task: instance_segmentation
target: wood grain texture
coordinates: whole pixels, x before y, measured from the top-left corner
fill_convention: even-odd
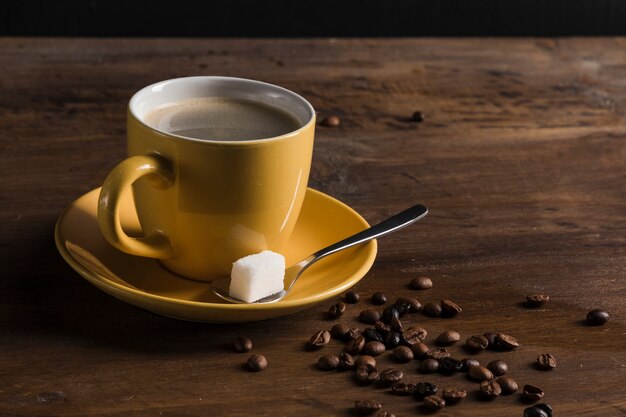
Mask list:
[[[0,276],[0,416],[65,416],[350,415],[355,399],[378,399],[395,415],[420,415],[419,403],[373,387],[357,387],[349,374],[314,370],[318,355],[342,349],[335,340],[319,352],[304,351],[303,344],[314,332],[335,324],[322,318],[330,303],[292,316],[255,324],[223,326],[182,322],[157,316],[124,304],[92,287],[63,263],[53,244],[53,226],[59,214],[73,199],[100,185],[109,169],[125,155],[125,105],[134,91],[154,81],[186,75],[229,75],[259,79],[287,87],[309,99],[321,115],[340,115],[340,128],[318,127],[310,185],[344,201],[374,223],[418,201],[432,210],[422,223],[380,240],[378,258],[372,270],[357,287],[363,301],[349,307],[341,322],[357,325],[356,317],[374,291],[384,290],[390,299],[413,292],[405,285],[420,273],[433,277],[434,289],[415,293],[422,302],[451,298],[465,309],[456,319],[434,319],[411,315],[406,322],[422,324],[434,337],[442,330],[455,329],[463,336],[495,330],[515,335],[523,345],[514,353],[485,352],[476,356],[482,362],[503,358],[520,384],[534,383],[546,389],[546,400],[559,416],[623,416],[626,411],[626,48],[626,39],[454,39],[334,40],[36,39],[4,38],[0,40]],[[430,380],[440,385],[472,390],[466,402],[440,411],[441,416],[521,416],[524,407],[517,394],[487,403],[475,399],[476,385],[459,376],[420,376],[416,361],[400,366],[409,381]],[[241,367],[248,355],[233,353],[229,345],[238,335],[250,335],[257,351],[268,357],[269,369],[253,375]],[[580,322],[592,307],[610,311],[610,323],[593,329]],[[519,305],[528,293],[545,292],[553,299],[544,309],[528,310]],[[531,366],[537,355],[548,351],[558,358],[558,368],[548,373]],[[415,110],[423,111],[427,119],[420,125],[407,120]],[[386,354],[379,361],[381,368],[394,364]],[[468,356],[457,346],[451,348],[455,356]]]

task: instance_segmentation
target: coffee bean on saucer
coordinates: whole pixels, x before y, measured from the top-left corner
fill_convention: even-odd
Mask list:
[[[441,307],[441,315],[445,317],[451,317],[455,316],[461,312],[462,310],[460,306],[451,300],[443,299],[440,301]]]
[[[252,354],[248,359],[246,363],[249,370],[256,372],[261,371],[267,368],[268,363],[266,359],[263,355],[259,354]]]
[[[364,323],[369,324],[373,324],[381,319],[381,314],[379,311],[372,309],[364,309],[366,310],[361,311],[359,315],[359,320]]]
[[[416,384],[400,382],[396,382],[391,385],[392,393],[399,395],[414,395],[415,385]]]
[[[384,342],[385,347],[389,349],[392,349],[401,344],[402,340],[402,335],[398,332],[394,331],[390,331],[386,336]]]
[[[252,342],[250,338],[245,336],[241,336],[237,338],[233,344],[233,347],[236,352],[241,352],[239,353],[247,352],[251,350],[253,346]]]
[[[442,313],[442,309],[440,304],[436,303],[428,302],[423,306],[422,313],[427,316],[430,317],[440,317]]]
[[[427,353],[430,349],[427,345],[421,342],[417,342],[409,346],[411,349],[415,358],[418,359],[422,359],[426,358]]]
[[[435,359],[431,358],[426,358],[421,362],[419,367],[418,369],[420,373],[423,373],[428,374],[437,372],[439,368],[439,361]]]
[[[356,354],[360,353],[365,345],[366,342],[364,336],[361,335],[356,338],[349,341],[346,346],[345,349],[346,352],[353,355]]]
[[[355,401],[354,407],[357,414],[364,415],[372,414],[377,411],[378,411],[382,408],[382,404],[378,401],[366,400],[359,401]]]
[[[447,388],[443,390],[442,395],[447,404],[457,404],[467,397],[467,391],[451,388]]]
[[[550,370],[554,369],[557,365],[557,361],[556,358],[551,354],[547,353],[545,354],[540,354],[537,358],[536,362],[537,366],[538,369],[543,370]]]
[[[440,410],[445,407],[446,403],[444,399],[441,397],[437,395],[430,395],[432,396],[428,396],[423,399],[423,404],[425,408],[431,411],[435,411]]]
[[[444,348],[432,348],[434,349],[429,349],[427,353],[426,354],[427,357],[435,359],[440,359],[444,357],[449,357],[450,355],[449,351]]]
[[[488,347],[489,343],[488,339],[483,335],[474,335],[467,339],[465,343],[465,348],[468,352],[473,353],[477,353],[484,350]]]
[[[503,375],[507,373],[508,371],[508,364],[505,362],[501,360],[496,360],[489,362],[486,366],[492,373],[495,377],[498,377]]]
[[[366,341],[378,341],[382,343],[384,339],[382,335],[374,328],[366,328],[363,332],[363,336],[365,337]]]
[[[379,378],[381,383],[385,385],[390,385],[394,383],[399,382],[404,376],[403,372],[397,369],[392,368],[388,368],[380,372]]]
[[[350,304],[354,304],[358,302],[360,298],[360,296],[357,292],[353,291],[347,291],[344,296],[345,302]]]
[[[526,408],[524,411],[523,417],[551,417],[553,413],[549,412],[551,413],[546,412],[543,408],[539,408],[539,404]]]
[[[344,340],[348,338],[348,333],[350,329],[347,325],[339,323],[340,324],[337,324],[332,327],[330,332],[332,337],[338,340]]]
[[[323,330],[315,333],[308,341],[307,346],[311,349],[318,349],[324,346],[330,342],[331,338],[330,332],[326,331],[327,330]]]
[[[356,364],[356,362],[353,356],[346,352],[341,352],[339,355],[339,364],[338,368],[341,370],[346,370],[355,368]]]
[[[357,368],[362,366],[366,366],[369,365],[373,367],[376,367],[376,360],[374,357],[367,355],[361,355],[356,361],[355,365]]]
[[[489,381],[485,381],[481,382],[480,387],[480,393],[483,398],[488,400],[493,399],[499,396],[502,391],[500,386],[494,379]]]
[[[432,383],[428,382],[419,382],[415,384],[414,391],[414,395],[416,399],[422,399],[425,397],[436,394],[438,389],[436,385]]]
[[[595,309],[596,310],[589,311],[586,317],[586,323],[591,326],[597,326],[605,324],[609,319],[609,313],[603,310]]]
[[[495,381],[501,386],[502,394],[507,395],[511,394],[517,391],[518,389],[518,385],[514,379],[510,377],[506,376],[503,376],[499,378]]]
[[[370,384],[378,380],[380,374],[378,370],[374,366],[368,365],[363,365],[365,366],[360,366],[356,368],[355,377],[357,381],[361,384]]]
[[[463,366],[461,361],[450,357],[446,357],[438,360],[439,364],[439,372],[446,375],[450,375],[461,371]]]
[[[550,297],[549,296],[545,294],[541,294],[537,293],[538,294],[533,294],[527,295],[526,300],[526,306],[532,308],[537,308],[543,305],[549,301]]]
[[[405,304],[409,305],[408,313],[416,313],[420,311],[421,311],[422,307],[421,303],[415,298],[411,297],[398,297],[395,302],[394,304],[397,305]]]
[[[402,332],[402,343],[406,345],[411,346],[417,343],[419,343],[426,339],[428,332],[423,328],[415,326],[411,326]]]
[[[416,111],[412,114],[411,119],[411,121],[418,123],[420,123],[424,121],[425,117],[422,111]]]
[[[329,371],[330,370],[334,370],[338,368],[340,363],[340,360],[338,356],[333,354],[328,354],[323,356],[318,359],[317,367],[321,370]]]
[[[403,326],[401,320],[397,317],[393,316],[391,320],[389,326],[390,324],[390,329],[396,332],[397,332],[401,333],[403,330]]]
[[[468,372],[470,366],[478,366],[480,365],[479,361],[473,358],[465,358],[461,360],[462,364],[462,368],[461,371],[464,372]]]
[[[414,357],[414,355],[411,349],[405,346],[398,346],[393,349],[393,356],[395,360],[401,363],[405,363],[411,361]]]
[[[329,318],[334,319],[339,317],[343,315],[346,309],[346,305],[342,302],[338,302],[332,305],[331,305],[327,314]]]
[[[384,344],[380,342],[376,341],[370,341],[365,344],[362,350],[362,353],[366,355],[373,356],[377,356],[383,353],[386,349]]]
[[[380,335],[384,336],[391,331],[391,326],[379,320],[375,323],[374,324],[376,330]]]
[[[330,115],[326,117],[321,121],[321,125],[328,127],[335,127],[339,126],[341,122],[339,117],[335,115]]]
[[[459,341],[460,339],[460,334],[457,332],[453,330],[448,330],[439,334],[435,341],[437,345],[444,346],[449,346]]]
[[[485,367],[478,365],[479,366],[473,365],[468,368],[468,377],[473,380],[479,382],[493,379],[493,375],[491,371]]]
[[[381,305],[386,303],[387,301],[387,296],[380,292],[376,292],[372,295],[371,299],[372,303],[376,305]]]
[[[488,344],[487,349],[496,350],[497,348],[497,342],[496,338],[497,334],[492,332],[488,332],[483,334],[484,337],[488,340]]]
[[[535,402],[541,399],[544,395],[544,390],[539,387],[535,385],[530,384],[526,384],[523,388],[522,393],[522,400],[526,402]]]
[[[497,333],[495,339],[498,347],[505,350],[511,350],[519,347],[519,343],[515,337],[505,334],[501,333]]]

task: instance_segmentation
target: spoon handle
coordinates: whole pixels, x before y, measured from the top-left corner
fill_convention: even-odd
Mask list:
[[[320,250],[308,258],[316,261],[326,256],[350,247],[388,234],[409,225],[422,218],[428,213],[428,209],[422,205],[416,205],[399,213],[379,223],[338,242]]]

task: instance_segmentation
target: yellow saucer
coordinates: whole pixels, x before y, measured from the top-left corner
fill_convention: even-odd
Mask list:
[[[92,284],[104,291],[128,303],[165,316],[186,320],[217,323],[250,322],[286,315],[308,308],[319,302],[338,295],[354,285],[366,274],[373,264],[377,251],[376,241],[345,250],[321,260],[306,271],[285,299],[271,304],[231,304],[223,302],[213,294],[208,284],[183,278],[167,270],[157,260],[134,256],[119,251],[108,244],[101,235],[96,218],[97,202],[100,189],[95,189],[73,202],[60,217],[55,227],[55,239],[58,250],[69,265]],[[286,258],[287,265],[292,265],[318,250],[368,227],[368,223],[354,210],[337,200],[323,193],[309,188],[297,224],[283,254]],[[129,195],[122,203],[121,218],[126,232],[131,235],[141,235],[141,230],[135,212],[132,199]]]

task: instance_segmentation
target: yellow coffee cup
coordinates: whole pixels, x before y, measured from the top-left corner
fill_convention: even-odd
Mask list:
[[[127,118],[127,134],[128,158],[114,167],[105,180],[99,197],[98,218],[101,231],[108,242],[121,251],[135,255],[159,259],[165,267],[178,274],[196,280],[209,281],[229,273],[233,262],[241,257],[267,249],[278,252],[284,247],[296,223],[305,195],[310,169],[314,139],[315,115],[313,107],[302,97],[281,87],[257,81],[237,78],[208,76],[179,78],[156,83],[140,90],[130,100]],[[276,137],[224,141],[183,136],[150,125],[145,117],[156,109],[184,100],[213,97],[249,101],[276,108],[294,117],[297,123],[294,130]],[[131,189],[144,236],[129,236],[122,228],[119,210],[120,198]]]

